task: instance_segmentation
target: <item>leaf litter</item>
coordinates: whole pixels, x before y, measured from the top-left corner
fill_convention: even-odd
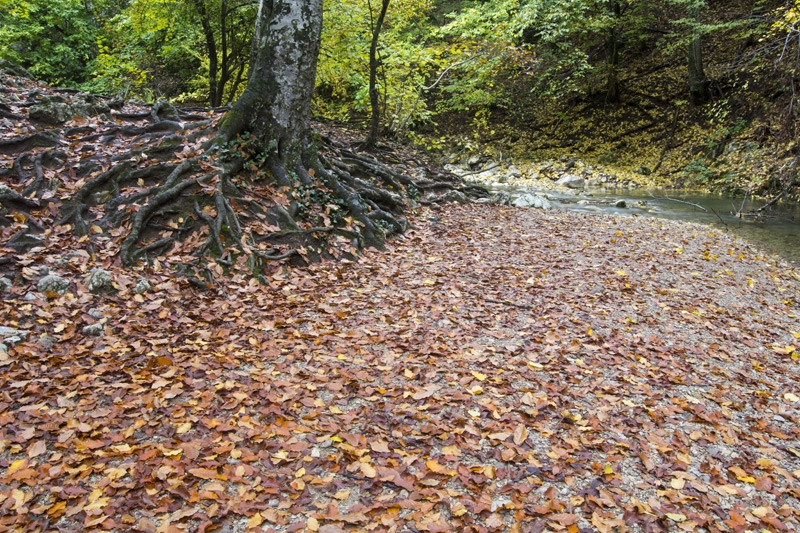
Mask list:
[[[26,300],[24,287],[15,286],[2,302],[7,324],[32,332],[4,355],[0,418],[0,529],[8,531],[432,531],[800,531],[800,430],[798,426],[798,273],[791,265],[763,255],[741,241],[702,226],[665,221],[498,208],[473,204],[420,213],[413,229],[384,252],[367,252],[359,262],[325,262],[301,269],[275,268],[263,286],[237,271],[202,293],[155,264],[134,273],[109,264],[120,290],[114,295],[94,296],[81,284],[66,294]],[[81,336],[87,305],[99,308],[108,320],[103,338]],[[134,296],[131,290],[138,274],[148,275],[154,292]],[[92,260],[80,254],[68,266],[85,273]],[[49,350],[35,340],[45,333],[59,340]]]
[[[0,356],[0,531],[275,531],[652,532],[800,531],[800,387],[798,360],[800,276],[795,267],[707,227],[668,221],[469,205],[419,210],[412,229],[383,252],[368,252],[358,261],[324,262],[300,269],[276,262],[259,285],[247,272],[209,265],[216,282],[203,291],[170,271],[187,251],[179,247],[148,265],[124,271],[115,259],[115,242],[103,234],[79,239],[66,227],[46,227],[39,246],[14,259],[22,266],[0,306],[2,325],[29,333]],[[66,294],[37,292],[36,280],[52,268],[73,280]],[[84,280],[95,266],[109,270],[117,292],[93,295]],[[16,214],[0,232],[10,235],[26,221]],[[153,290],[140,294],[135,288],[139,277],[147,278]],[[83,326],[100,324],[102,336],[85,336]],[[61,175],[65,192],[79,184]],[[63,149],[86,151],[78,141]],[[32,133],[7,129],[2,136]],[[108,157],[125,147],[107,147]]]

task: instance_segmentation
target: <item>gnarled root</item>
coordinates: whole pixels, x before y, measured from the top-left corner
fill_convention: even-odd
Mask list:
[[[361,248],[382,248],[386,239],[410,228],[404,213],[414,204],[414,196],[427,188],[465,188],[450,176],[419,180],[397,171],[375,159],[330,142],[294,156],[280,155],[272,143],[262,144],[237,138],[233,126],[245,124],[228,121],[222,130],[214,129],[215,118],[207,112],[181,110],[164,101],[144,111],[113,111],[118,123],[82,124],[0,142],[0,154],[10,154],[9,165],[0,171],[0,178],[14,186],[0,188],[0,210],[24,212],[24,223],[8,229],[6,245],[21,253],[42,243],[43,217],[72,228],[92,250],[117,245],[119,257],[126,266],[167,254],[182,265],[180,270],[200,288],[219,268],[244,265],[256,274],[278,261],[301,263],[327,256],[353,255]],[[115,146],[112,157],[103,154]]]

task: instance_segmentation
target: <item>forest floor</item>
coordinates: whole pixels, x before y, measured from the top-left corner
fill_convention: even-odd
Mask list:
[[[384,252],[367,252],[359,262],[325,262],[305,268],[275,271],[266,287],[236,275],[204,293],[171,279],[166,271],[149,270],[153,293],[131,293],[135,273],[110,266],[120,290],[115,296],[94,296],[79,281],[67,295],[24,300],[25,287],[14,286],[0,308],[7,324],[30,330],[28,341],[11,348],[2,361],[0,525],[4,530],[37,530],[240,531],[251,528],[268,531],[796,531],[800,529],[800,369],[797,357],[799,277],[797,272],[733,238],[701,226],[644,218],[623,218],[465,204],[419,215],[415,228]],[[81,336],[92,306],[107,320],[102,339]],[[78,275],[94,263],[81,256],[68,264]],[[36,342],[40,335],[56,337],[50,350]]]
[[[275,261],[261,284],[236,266],[203,290],[170,270],[170,257],[124,270],[113,252],[120,235],[77,237],[64,226],[48,225],[31,251],[13,256],[19,269],[0,304],[0,325],[23,333],[0,354],[0,531],[298,531],[477,532],[800,531],[800,318],[800,275],[795,269],[733,237],[702,226],[640,217],[615,217],[466,204],[419,209],[410,219],[414,227],[382,251],[365,251],[357,261],[327,261],[296,269]],[[94,295],[86,282],[96,266],[109,271],[116,291]],[[70,280],[65,292],[40,291],[37,282],[47,272]],[[11,213],[4,235],[25,219]],[[60,176],[64,188],[76,186],[74,176]],[[62,149],[81,151],[81,143],[63,142]],[[136,289],[142,276],[150,282],[149,292]]]

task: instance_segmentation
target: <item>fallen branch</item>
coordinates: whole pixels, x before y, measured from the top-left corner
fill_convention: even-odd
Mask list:
[[[512,302],[508,300],[499,300],[488,298],[483,299],[488,302],[506,305],[518,308],[529,310],[533,310],[535,308],[532,306],[523,304],[519,304]]]
[[[708,212],[708,209],[696,203],[678,199],[672,198],[666,195],[661,197],[656,196],[649,191],[648,192],[653,199],[660,200],[666,200],[684,204],[692,206],[703,211],[704,212]]]

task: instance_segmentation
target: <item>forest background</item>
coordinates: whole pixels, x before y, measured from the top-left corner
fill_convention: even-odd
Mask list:
[[[797,76],[800,55],[799,6],[795,1],[611,0],[505,0],[499,1],[405,0],[385,1],[327,0],[314,106],[315,119],[366,127],[370,117],[370,43],[379,36],[374,68],[383,135],[415,144],[454,159],[479,152],[536,159],[578,157],[596,164],[612,166],[659,184],[691,186],[737,194],[797,196],[798,113]],[[11,61],[51,84],[146,100],[168,98],[181,103],[223,106],[233,102],[246,85],[256,3],[239,0],[132,0],[127,2],[63,0],[0,0],[0,59]],[[385,20],[378,24],[381,7],[387,8]]]

